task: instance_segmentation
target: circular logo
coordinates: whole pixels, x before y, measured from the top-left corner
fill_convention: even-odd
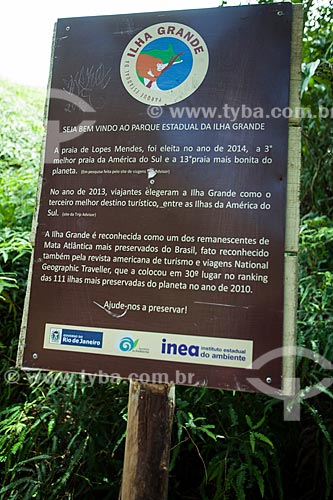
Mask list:
[[[120,340],[118,346],[120,351],[126,352],[131,351],[136,347],[139,341],[138,339],[136,340],[135,340],[131,337],[127,336],[129,337],[124,337],[121,339]]]
[[[208,70],[209,56],[207,47],[202,37],[193,29],[185,25],[177,23],[159,23],[151,26],[142,31],[132,39],[125,49],[121,60],[120,73],[123,84],[130,95],[139,101],[147,104],[168,105],[176,103],[191,95],[202,83]]]

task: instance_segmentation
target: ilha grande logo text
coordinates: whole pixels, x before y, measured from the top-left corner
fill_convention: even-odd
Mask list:
[[[183,100],[195,92],[202,83],[208,70],[209,56],[207,47],[202,37],[193,29],[185,25],[177,23],[162,23],[153,25],[142,31],[132,39],[125,49],[121,61],[120,72],[122,81],[129,94],[140,102],[147,104],[156,104],[160,106],[173,104]]]

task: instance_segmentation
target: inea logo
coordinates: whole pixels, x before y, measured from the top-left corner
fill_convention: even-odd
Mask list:
[[[177,355],[185,356],[188,355],[192,357],[199,357],[199,346],[197,345],[189,345],[189,346],[183,343],[182,344],[170,343],[165,339],[162,339],[162,343],[161,350],[162,354]]]

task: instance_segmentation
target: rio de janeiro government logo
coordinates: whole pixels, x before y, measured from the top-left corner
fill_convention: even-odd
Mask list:
[[[193,29],[185,25],[177,23],[159,23],[146,28],[133,38],[123,52],[120,67],[120,73],[123,84],[130,95],[139,101],[146,104],[155,104],[159,106],[174,104],[186,98],[196,91],[203,81],[208,70],[209,56],[207,47],[202,37]]]

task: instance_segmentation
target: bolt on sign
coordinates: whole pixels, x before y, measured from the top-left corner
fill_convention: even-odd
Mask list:
[[[23,368],[107,374],[116,377],[254,391],[253,379],[263,380],[272,392],[281,390],[282,360],[273,357],[259,366],[257,360],[283,345],[285,249],[289,101],[292,6],[286,3],[268,5],[64,19],[57,21],[48,102],[47,131],[33,256],[18,359]]]

